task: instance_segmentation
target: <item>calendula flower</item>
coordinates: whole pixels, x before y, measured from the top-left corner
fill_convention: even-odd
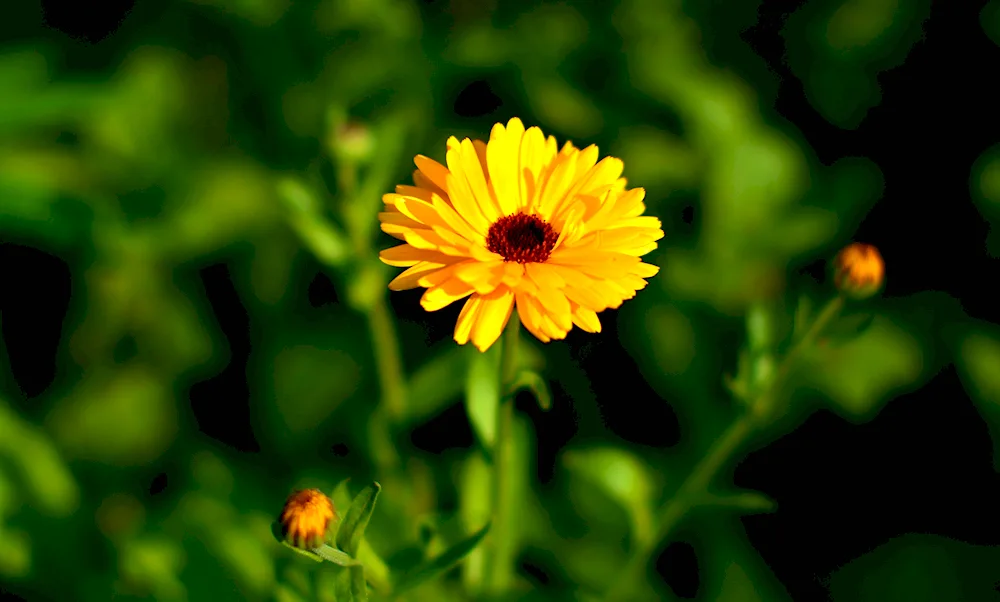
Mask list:
[[[426,287],[420,303],[428,311],[436,311],[456,301],[467,298],[457,320],[454,338],[460,345],[470,341],[483,352],[497,340],[515,307],[524,326],[542,342],[564,338],[574,325],[590,333],[602,330],[597,314],[633,297],[659,269],[639,259],[654,249],[663,232],[658,218],[644,215],[644,189],[626,189],[622,160],[609,156],[598,162],[597,146],[578,149],[568,142],[559,150],[554,136],[545,137],[537,126],[525,129],[520,119],[493,126],[489,142],[451,137],[447,143],[446,166],[419,154],[415,159],[414,186],[397,186],[396,193],[383,196],[387,211],[379,214],[382,230],[406,243],[383,251],[379,257],[389,265],[408,268],[388,284],[392,291]]]
[[[334,506],[330,498],[317,489],[308,489],[295,492],[288,498],[284,506],[280,517],[280,521],[286,540],[297,547],[309,549],[315,548],[321,545],[325,538],[329,527],[335,516]]]
[[[856,298],[862,298],[869,297],[880,289],[884,281],[885,273],[885,264],[877,248],[869,244],[857,243],[852,243],[840,251],[834,261],[834,282],[836,287],[847,295]]]

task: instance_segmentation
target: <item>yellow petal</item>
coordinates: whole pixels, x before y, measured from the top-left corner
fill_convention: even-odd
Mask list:
[[[421,299],[421,305],[425,310],[430,312],[440,310],[455,301],[470,295],[475,291],[471,286],[457,278],[452,278],[436,286],[427,289]]]
[[[474,198],[487,220],[492,222],[500,217],[499,207],[493,199],[493,194],[487,186],[483,169],[475,149],[470,139],[466,138],[462,142],[458,153],[461,164],[461,169],[468,182],[469,186]]]
[[[419,230],[411,230],[404,233],[405,241],[415,248],[427,250],[436,250],[446,255],[458,257],[467,257],[470,255],[468,243],[465,241],[463,246],[456,246],[451,244],[432,230],[421,229]]]
[[[586,332],[595,333],[601,332],[601,323],[596,313],[586,308],[579,306],[574,306],[572,312],[572,320],[574,324]]]
[[[389,265],[397,267],[409,267],[415,265],[421,261],[427,261],[446,264],[455,260],[437,251],[417,249],[408,244],[403,244],[380,251],[379,256],[382,261]]]
[[[565,296],[574,304],[586,308],[591,311],[595,312],[602,311],[609,306],[609,302],[602,298],[602,297],[595,289],[584,289],[573,287],[568,287],[564,289]]]
[[[388,285],[389,289],[395,291],[409,290],[419,286],[418,281],[426,275],[446,267],[446,264],[427,262],[420,262],[397,275]]]
[[[526,274],[538,287],[538,293],[537,297],[547,314],[560,329],[568,331],[572,327],[571,322],[569,302],[564,293],[550,284],[552,272],[545,271],[545,264],[526,264]]]
[[[458,215],[467,221],[472,228],[481,235],[485,236],[488,232],[491,222],[486,217],[479,202],[473,197],[472,193],[464,179],[450,173],[448,178],[451,201]]]
[[[428,181],[425,181],[428,186],[422,187],[418,186],[398,185],[395,188],[395,194],[417,198],[429,203],[437,187]],[[415,177],[421,177],[419,170],[414,172]]]
[[[392,195],[393,206],[401,213],[427,227],[435,225],[446,225],[446,223],[432,204],[416,198],[397,195]]]
[[[455,276],[472,286],[480,295],[491,293],[500,284],[505,272],[502,261],[494,262],[466,262],[456,268],[455,272]]]
[[[424,174],[419,170],[415,170],[412,175],[413,180],[415,187],[401,186],[397,186],[396,192],[400,194],[408,194],[400,189],[416,188],[441,196],[447,200],[448,196],[447,191],[436,185]],[[408,196],[418,196],[420,195],[410,194]]]
[[[454,334],[454,339],[458,344],[463,345],[468,342],[471,333],[472,327],[476,320],[480,309],[482,305],[482,300],[479,294],[473,294],[465,303],[457,319]]]
[[[516,295],[516,301],[517,309],[521,322],[526,328],[530,332],[540,340],[546,343],[552,339],[541,330],[542,314],[529,294],[520,291]]]
[[[504,273],[502,279],[503,284],[513,289],[519,286],[522,281],[525,272],[524,265],[513,262],[506,262],[504,265]]]
[[[573,181],[576,171],[576,162],[574,158],[563,156],[557,159],[551,174],[547,179],[542,189],[538,207],[538,212],[540,216],[548,221],[560,206]]]
[[[496,289],[493,293],[481,297],[482,304],[472,328],[471,339],[474,345],[482,352],[487,350],[499,337],[508,321],[513,309],[514,293],[508,288],[504,287]]]
[[[538,187],[540,183],[539,179],[544,166],[545,139],[539,127],[532,127],[527,129],[522,139],[519,151],[519,172],[520,195],[525,211],[530,214],[539,194]]]
[[[630,227],[656,230],[660,230],[662,227],[661,221],[656,216],[639,216],[616,220],[607,226],[610,229],[614,229]]]
[[[630,273],[631,273],[643,278],[649,278],[656,275],[659,271],[660,267],[653,265],[644,263],[640,263],[630,268]]]
[[[520,120],[515,118],[509,121],[506,129],[498,125],[494,127],[491,133],[491,139],[487,147],[487,157],[488,169],[493,187],[495,191],[501,214],[505,216],[516,213],[523,205],[520,196],[520,179],[518,170],[521,140],[525,130]]]
[[[449,191],[447,182],[448,168],[434,160],[422,155],[418,155],[414,158],[414,162],[419,171],[425,175],[432,183],[440,189],[447,192]]]
[[[613,186],[621,174],[624,168],[623,162],[615,157],[605,157],[580,178],[575,188],[571,193],[599,195]]]
[[[475,229],[472,225],[458,214],[451,205],[447,203],[438,195],[432,195],[432,203],[434,208],[443,220],[459,235],[467,239],[480,245],[486,245],[486,240],[484,234]]]

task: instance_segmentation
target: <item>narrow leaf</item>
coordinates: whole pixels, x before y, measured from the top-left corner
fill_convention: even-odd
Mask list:
[[[700,504],[736,509],[745,514],[767,513],[772,512],[776,509],[776,504],[773,500],[761,493],[754,491],[737,491],[721,494],[707,494],[701,498]]]
[[[511,393],[515,393],[521,390],[527,390],[531,392],[537,401],[540,407],[544,411],[548,411],[552,405],[551,394],[546,380],[539,373],[529,370],[522,370],[517,375],[514,381],[511,385]]]
[[[373,482],[355,497],[339,528],[336,538],[336,543],[338,548],[352,557],[356,556],[359,545],[374,508],[381,486],[378,482]]]
[[[808,330],[809,325],[809,321],[812,316],[812,301],[807,295],[801,295],[795,310],[793,329],[793,341],[799,340],[804,333]]]
[[[477,547],[487,534],[491,526],[488,522],[484,527],[474,534],[453,546],[438,556],[419,565],[403,576],[398,583],[394,591],[398,594],[412,589],[448,571],[457,564]]]

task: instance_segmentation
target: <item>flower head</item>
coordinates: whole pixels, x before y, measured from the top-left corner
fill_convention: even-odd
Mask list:
[[[856,298],[867,298],[879,290],[884,282],[885,272],[885,264],[877,248],[869,244],[857,243],[852,243],[840,251],[834,261],[834,281],[837,288],[849,296]]]
[[[597,313],[633,297],[659,269],[640,260],[664,235],[658,218],[644,215],[644,189],[626,189],[622,160],[609,156],[598,162],[597,146],[578,149],[568,142],[559,150],[554,136],[545,137],[537,126],[526,129],[518,118],[493,126],[489,142],[448,139],[445,166],[419,154],[415,159],[414,186],[396,186],[396,193],[383,196],[387,211],[379,214],[382,230],[406,243],[383,251],[379,257],[389,265],[408,268],[389,284],[391,290],[426,288],[420,304],[428,311],[436,311],[458,300],[467,299],[458,317],[454,337],[460,345],[470,341],[483,352],[496,341],[515,307],[524,326],[543,342],[564,338],[574,325],[591,333],[602,329]]]
[[[295,492],[289,496],[284,506],[280,518],[285,539],[297,547],[310,549],[318,547],[324,541],[328,529],[335,515],[334,506],[330,498],[317,489],[308,489]]]

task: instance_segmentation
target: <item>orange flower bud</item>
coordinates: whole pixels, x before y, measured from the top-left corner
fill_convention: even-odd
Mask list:
[[[280,521],[286,541],[299,548],[313,549],[320,546],[324,541],[329,527],[335,516],[334,506],[330,498],[317,489],[308,489],[295,492],[287,499],[280,517]]]
[[[869,297],[878,291],[883,286],[885,275],[885,264],[878,250],[872,245],[860,243],[853,243],[840,250],[834,262],[834,281],[837,288],[847,295],[859,299]]]

